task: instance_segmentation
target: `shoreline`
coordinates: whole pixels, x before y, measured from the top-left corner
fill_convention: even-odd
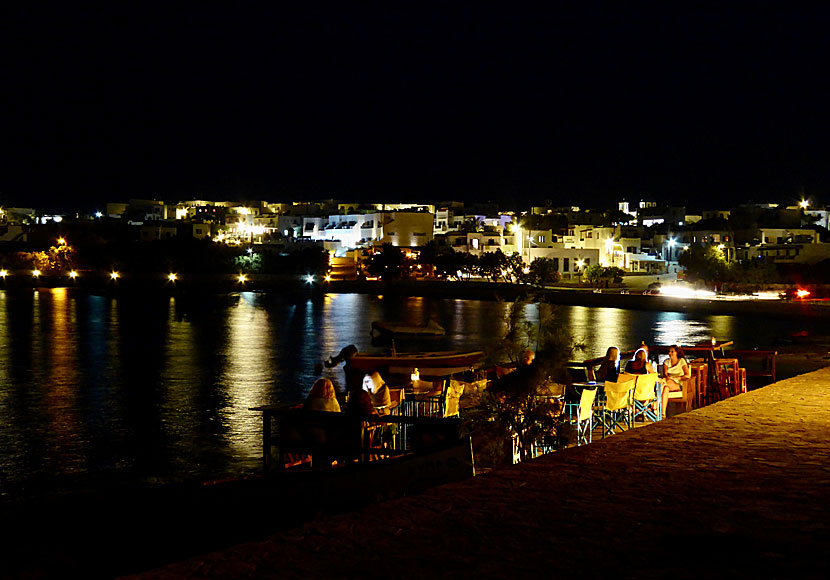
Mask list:
[[[249,282],[241,283],[234,277],[215,277],[201,276],[184,278],[172,283],[166,280],[132,280],[126,277],[117,281],[94,279],[81,279],[68,285],[64,279],[20,280],[6,280],[0,284],[0,289],[10,292],[29,291],[44,288],[64,288],[110,296],[140,292],[168,294],[175,296],[193,296],[210,293],[263,292],[279,292],[296,300],[321,299],[328,293],[339,294],[371,294],[392,296],[497,301],[514,301],[526,296],[537,302],[542,294],[548,302],[559,305],[613,308],[632,310],[663,311],[733,315],[748,314],[778,316],[819,317],[830,316],[830,301],[746,300],[690,299],[637,293],[623,294],[616,288],[599,293],[587,288],[548,287],[543,293],[534,286],[475,281],[449,281],[415,280],[385,282],[381,281],[354,281],[308,282],[293,276],[253,276]]]

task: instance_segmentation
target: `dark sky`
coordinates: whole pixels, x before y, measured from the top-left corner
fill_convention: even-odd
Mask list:
[[[655,10],[632,4],[556,3],[539,12],[538,5],[483,7],[480,2],[349,4],[226,2],[153,9],[114,1],[94,10],[67,2],[52,6],[19,3],[2,17],[2,157],[0,161],[0,202],[6,205],[84,207],[120,199],[263,198],[271,201],[329,197],[389,200],[488,199],[525,205],[549,198],[555,204],[600,205],[624,196],[644,196],[687,205],[795,199],[802,188],[814,198],[829,201],[830,173],[827,13],[764,3],[687,4],[685,10],[670,2]]]

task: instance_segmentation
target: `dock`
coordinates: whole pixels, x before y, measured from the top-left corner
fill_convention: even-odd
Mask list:
[[[261,541],[242,544],[132,576],[141,579],[277,577],[434,578],[459,577],[490,578],[587,577],[610,576],[616,578],[784,577],[789,578],[824,577],[828,566],[822,555],[830,541],[830,436],[830,371],[829,367],[773,384],[670,419],[460,482],[431,489],[418,495],[377,504],[355,512],[320,519]]]

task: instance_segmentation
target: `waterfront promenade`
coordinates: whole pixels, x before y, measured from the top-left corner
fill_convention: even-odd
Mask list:
[[[469,578],[591,577],[684,578],[717,577],[767,578],[825,577],[827,565],[823,552],[830,541],[830,436],[830,366],[652,425],[471,479],[353,513],[319,520],[261,542],[245,544],[137,575],[142,579],[279,577],[284,578],[346,577]]]

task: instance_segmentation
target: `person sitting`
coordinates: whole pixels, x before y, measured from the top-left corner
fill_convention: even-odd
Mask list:
[[[303,408],[310,411],[341,412],[340,405],[336,398],[336,392],[333,384],[331,380],[327,378],[319,378],[313,385],[304,403]]]
[[[378,413],[374,407],[370,393],[364,389],[362,384],[358,384],[357,386],[352,388],[349,394],[345,411],[353,415],[364,416],[376,416]]]
[[[535,354],[533,350],[529,349],[523,351],[520,357],[519,362],[519,366],[528,366],[533,363],[535,358]]]
[[[608,348],[604,359],[599,368],[596,370],[595,375],[597,381],[605,381],[616,382],[619,374],[620,356],[618,347],[613,346]]]
[[[668,348],[668,352],[669,358],[665,360],[663,367],[662,408],[663,415],[665,418],[669,397],[669,391],[682,391],[682,379],[691,379],[691,369],[680,346],[675,345]]]
[[[375,372],[365,375],[363,383],[363,389],[367,391],[371,396],[373,407],[378,415],[387,415],[391,413],[391,396],[388,387],[376,370]]]
[[[651,363],[648,359],[648,354],[646,349],[641,347],[636,351],[634,356],[625,366],[625,372],[631,374],[646,374],[655,372]]]

